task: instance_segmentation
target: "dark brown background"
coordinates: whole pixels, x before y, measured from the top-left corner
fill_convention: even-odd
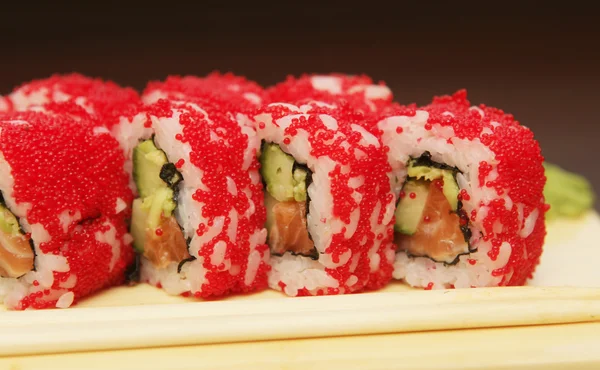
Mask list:
[[[535,132],[547,160],[587,176],[600,191],[600,173],[598,164],[600,128],[598,107],[600,103],[600,24],[597,10],[571,2],[539,2],[466,4],[460,9],[449,3],[424,2],[420,5],[398,3],[392,6],[379,2],[329,2],[325,5],[314,2],[267,4],[222,2],[178,2],[172,1],[124,6],[102,2],[81,4],[78,8],[57,7],[56,2],[3,6],[0,17],[0,93],[7,93],[14,86],[30,79],[45,77],[54,72],[77,72],[106,78],[141,89],[148,79],[162,79],[168,74],[205,74],[215,69],[242,74],[263,84],[272,84],[291,74],[318,72],[366,73],[389,84],[399,102],[427,103],[434,94],[451,93],[460,88],[467,88],[472,102],[498,106],[511,113]]]

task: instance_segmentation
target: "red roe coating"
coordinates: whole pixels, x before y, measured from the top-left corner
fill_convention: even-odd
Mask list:
[[[349,250],[354,255],[360,255],[355,271],[351,272],[352,257],[347,263],[333,269],[327,267],[326,272],[340,283],[340,289],[329,289],[325,294],[339,294],[342,288],[345,292],[353,293],[381,288],[391,280],[393,266],[387,261],[386,254],[393,250],[393,217],[385,227],[390,233],[376,235],[372,230],[370,219],[378,203],[382,205],[377,216],[378,223],[382,223],[387,205],[393,202],[393,197],[388,176],[391,168],[387,160],[387,152],[380,147],[360,143],[362,136],[351,128],[351,124],[362,125],[356,118],[363,117],[346,104],[334,109],[314,106],[307,112],[308,118],[302,117],[293,119],[291,125],[286,128],[285,135],[291,137],[297,136],[299,130],[307,131],[311,149],[310,155],[318,158],[324,156],[332,159],[339,164],[329,173],[333,203],[333,215],[346,223],[350,223],[350,215],[355,209],[360,209],[360,218],[355,232],[349,240],[344,237],[345,229],[332,236],[332,240],[325,252],[331,254],[333,261],[337,263],[341,255]],[[265,107],[262,113],[269,113],[274,121],[286,116],[299,113],[280,105]],[[368,253],[376,241],[381,241],[381,246],[377,252],[379,256],[379,270],[371,273]],[[355,189],[363,195],[359,204],[351,195],[353,190],[349,185],[349,178],[364,176],[364,183]],[[334,131],[328,128],[319,117],[320,114],[329,114],[337,120],[338,129]],[[357,276],[358,282],[351,286],[345,285],[351,275]],[[354,150],[359,150],[367,154],[357,159]],[[351,172],[345,173],[341,168],[348,165]],[[311,294],[305,290],[300,290],[298,295]],[[340,145],[345,140],[350,146]],[[338,139],[333,138],[342,133]]]
[[[185,100],[197,98],[219,99],[219,105],[224,111],[235,112],[249,112],[255,109],[266,101],[266,96],[262,87],[258,84],[243,77],[228,73],[222,74],[216,71],[209,74],[205,77],[187,76],[169,76],[164,82],[160,81],[152,81],[148,83],[146,88],[143,93],[143,96],[146,100],[153,92],[160,92],[166,95],[166,98],[176,100]]]
[[[52,110],[58,108],[53,103],[61,103],[68,100],[84,107],[93,115],[102,121],[109,130],[117,123],[121,117],[126,117],[131,121],[141,108],[141,101],[139,95],[134,89],[122,87],[111,81],[105,81],[101,79],[88,77],[77,73],[63,74],[55,74],[48,78],[31,81],[16,88],[8,97],[12,104],[12,110],[25,110],[35,103],[31,102],[21,103],[18,96],[22,94],[26,97],[36,94],[43,93],[46,101],[42,105],[47,109]]]
[[[65,290],[59,286],[73,275],[77,277],[76,285],[69,289],[75,296],[74,302],[96,291],[124,281],[124,271],[132,263],[134,255],[131,245],[126,243],[126,221],[131,215],[131,209],[126,207],[118,212],[118,204],[131,204],[133,195],[128,185],[128,176],[123,170],[124,157],[116,140],[108,134],[94,134],[94,124],[83,119],[77,121],[67,116],[30,112],[20,112],[0,115],[0,151],[11,168],[14,185],[13,197],[18,204],[29,202],[32,206],[25,216],[29,224],[41,224],[50,236],[50,240],[38,246],[43,254],[57,254],[66,257],[70,268],[68,272],[54,272],[53,290]],[[95,234],[110,231],[111,225],[116,231],[116,238],[120,243],[120,253],[111,271],[112,246],[96,240]],[[56,300],[45,301],[39,291],[24,298],[18,309],[55,307]],[[65,231],[58,216],[65,211],[72,217],[81,213]]]
[[[354,109],[364,113],[379,112],[384,110],[392,104],[393,95],[391,93],[385,97],[371,98],[367,97],[366,92],[359,87],[369,85],[376,85],[372,79],[365,75],[348,75],[336,73],[326,75],[304,74],[297,78],[293,76],[288,76],[286,80],[267,89],[268,99],[269,103],[276,102],[297,102],[305,100],[316,100],[333,104],[340,101],[351,105]],[[338,79],[341,83],[339,92],[316,88],[312,81],[316,78],[322,77]],[[387,86],[381,81],[377,85],[382,86]]]
[[[432,103],[422,108],[430,113],[428,123],[432,125],[451,126],[459,139],[479,140],[496,155],[498,177],[493,181],[484,182],[485,177],[491,172],[493,166],[486,162],[479,162],[479,185],[494,188],[499,197],[489,204],[489,212],[483,221],[484,229],[483,240],[492,240],[492,247],[489,256],[495,259],[503,242],[511,243],[512,251],[508,264],[502,269],[494,271],[494,276],[504,276],[501,285],[523,285],[538,264],[546,232],[544,215],[547,209],[543,195],[546,179],[543,166],[544,157],[532,131],[515,120],[513,116],[501,110],[483,105],[472,107],[467,98],[467,90],[459,90],[454,95],[434,98]],[[501,198],[503,194],[507,194],[514,204],[523,204],[523,220],[537,209],[539,215],[531,234],[525,238],[518,236],[523,224],[519,220],[518,208],[514,205],[510,210],[506,210],[505,201]],[[502,233],[495,233],[493,226],[497,220],[503,225]]]
[[[196,201],[204,204],[202,215],[208,224],[197,225],[197,234],[202,235],[206,226],[211,227],[216,217],[223,216],[225,221],[222,231],[209,242],[201,246],[199,253],[204,259],[204,266],[207,270],[206,279],[198,295],[203,298],[216,297],[231,293],[242,293],[264,289],[267,285],[267,276],[270,266],[261,259],[255,279],[250,286],[243,284],[250,250],[250,236],[263,228],[266,221],[266,211],[264,205],[262,183],[252,184],[248,171],[243,168],[244,152],[249,145],[247,136],[241,132],[239,125],[227,111],[228,107],[217,98],[208,97],[203,99],[194,99],[193,103],[200,107],[206,112],[207,116],[193,108],[187,103],[177,103],[162,99],[148,108],[155,117],[171,117],[173,108],[181,112],[179,122],[183,127],[183,139],[191,146],[190,162],[204,173],[202,181],[208,190],[198,189],[192,198]],[[223,266],[214,265],[210,262],[214,246],[218,241],[225,241],[227,245],[225,257],[230,259],[232,264],[241,266],[241,271],[233,276],[228,270],[222,271]],[[230,240],[226,232],[231,221],[228,215],[232,209],[239,215],[238,220],[236,242]],[[236,196],[227,190],[227,176],[234,181],[238,190]],[[268,256],[268,246],[264,244],[255,247],[263,256]],[[259,163],[255,153],[249,169],[258,171]],[[255,211],[250,217],[243,216],[250,206],[250,199],[254,203]],[[249,188],[251,192],[251,199],[241,189]],[[211,139],[211,132],[219,138]]]

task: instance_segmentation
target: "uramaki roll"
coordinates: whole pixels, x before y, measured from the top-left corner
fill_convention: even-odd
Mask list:
[[[390,169],[384,148],[379,138],[352,119],[353,113],[348,106],[337,107],[317,102],[298,106],[287,103],[271,103],[254,117],[262,143],[260,155],[262,180],[265,184],[265,202],[267,217],[268,240],[271,252],[269,283],[271,288],[281,290],[290,296],[352,293],[381,287],[390,281],[395,252],[392,244],[394,203],[389,180]]]
[[[196,297],[217,297],[237,292],[249,292],[266,288],[269,252],[266,244],[265,215],[257,155],[259,142],[245,134],[246,125],[239,121],[216,99],[205,98],[179,102],[161,99],[147,109],[149,119],[146,125],[153,133],[144,138],[133,151],[134,176],[139,196],[133,203],[132,231],[136,248],[142,255],[141,280],[161,287],[170,294],[192,295]]]
[[[395,194],[399,197],[396,210],[395,237],[398,252],[396,257],[394,277],[405,281],[412,286],[430,289],[522,285],[531,277],[541,255],[545,234],[545,213],[547,209],[543,194],[545,179],[541,150],[531,131],[503,111],[482,105],[472,106],[467,99],[466,90],[461,90],[451,96],[436,97],[431,104],[417,109],[409,108],[400,109],[377,124],[383,132],[383,141],[389,149],[388,156],[394,172]]]

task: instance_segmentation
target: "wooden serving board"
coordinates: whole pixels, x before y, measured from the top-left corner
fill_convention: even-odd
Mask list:
[[[409,288],[399,283],[392,284],[381,291],[354,295],[290,298],[273,291],[209,302],[169,295],[151,286],[118,287],[89,298],[67,310],[0,312],[0,368],[23,369],[42,367],[73,368],[112,368],[177,369],[182,368],[304,369],[322,365],[333,369],[410,368],[445,369],[477,368],[482,369],[518,368],[531,369],[553,364],[562,368],[570,364],[600,367],[600,270],[596,267],[600,257],[600,216],[592,212],[578,220],[566,220],[550,223],[544,255],[534,278],[524,287],[424,291]]]

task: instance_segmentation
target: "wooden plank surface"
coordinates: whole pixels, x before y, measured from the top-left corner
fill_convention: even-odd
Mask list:
[[[426,291],[411,289],[396,282],[380,292],[343,296],[310,297],[291,299],[273,291],[212,302],[198,302],[190,298],[168,296],[158,289],[144,285],[116,288],[82,301],[80,305],[68,310],[9,312],[0,312],[0,367],[26,369],[43,364],[65,368],[102,366],[116,368],[211,368],[272,368],[296,369],[308,366],[369,369],[382,367],[440,369],[476,368],[491,369],[515,368],[519,369],[558,368],[569,365],[591,368],[600,364],[600,280],[597,270],[583,272],[580,255],[586,254],[588,260],[598,260],[600,253],[596,236],[600,230],[600,218],[595,212],[581,219],[550,224],[544,257],[535,279],[527,287]],[[555,277],[557,271],[576,276],[563,282]],[[566,250],[576,257],[566,261],[562,257]],[[577,283],[582,281],[586,287],[577,288]],[[100,355],[105,362],[96,363]]]

